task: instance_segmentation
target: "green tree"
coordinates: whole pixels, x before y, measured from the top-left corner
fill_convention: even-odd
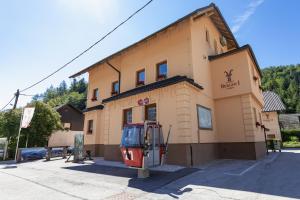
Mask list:
[[[32,105],[30,105],[35,107],[35,112],[29,127],[25,129],[22,129],[22,135],[28,137],[28,147],[40,146],[44,146],[48,144],[47,143],[49,137],[53,131],[57,130],[62,129],[59,112],[57,112],[47,104],[38,101]],[[22,141],[22,144],[24,144],[25,137]]]
[[[266,68],[262,70],[263,77],[262,80],[262,85],[265,91],[266,90],[270,90],[276,92],[281,98],[285,104],[287,109],[286,112],[299,112],[300,106],[300,66],[299,64],[297,65],[291,65],[271,67]]]
[[[18,134],[20,123],[21,114],[21,110],[19,109],[14,109],[16,110],[5,111],[7,112],[2,112],[0,115],[0,137],[6,137],[7,139],[9,144],[8,149],[9,157],[13,157],[15,150],[16,143],[16,139]]]

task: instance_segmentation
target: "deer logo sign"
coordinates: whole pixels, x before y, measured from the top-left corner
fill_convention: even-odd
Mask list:
[[[233,71],[235,70],[231,69],[229,70],[225,70],[224,73],[227,80],[225,83],[221,83],[221,88],[224,89],[232,89],[239,86],[240,85],[240,81],[238,80],[234,80],[232,79]]]
[[[232,78],[231,80],[233,69],[230,69],[228,73],[228,71],[224,71],[226,78],[227,78],[227,82],[232,82]]]

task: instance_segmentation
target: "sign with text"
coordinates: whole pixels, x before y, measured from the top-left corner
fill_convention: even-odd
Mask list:
[[[225,76],[226,80],[226,82],[221,84],[221,88],[224,89],[232,89],[240,85],[240,81],[238,80],[236,81],[232,79],[233,71],[235,70],[231,69],[227,71],[224,71]]]

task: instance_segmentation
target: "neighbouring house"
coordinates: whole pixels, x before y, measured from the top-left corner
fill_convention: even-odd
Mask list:
[[[78,109],[70,104],[65,104],[55,108],[58,113],[60,114],[61,118],[61,122],[63,126],[64,130],[59,130],[52,133],[48,141],[48,147],[57,147],[74,146],[74,136],[77,134],[83,134],[84,126],[84,116],[81,110]]]
[[[81,110],[78,109],[70,104],[65,104],[55,108],[58,113],[60,114],[62,123],[64,128],[73,131],[83,131],[84,125],[84,116]]]
[[[119,147],[123,124],[138,123],[148,120],[158,121],[163,127],[165,137],[171,124],[172,126],[167,158],[167,163],[189,166],[202,164],[218,158],[241,159],[257,159],[263,157],[266,153],[264,131],[258,124],[262,124],[261,113],[264,104],[261,86],[261,72],[253,51],[248,44],[240,47],[218,8],[214,3],[204,7],[196,10],[173,23],[141,40],[109,56],[71,76],[73,78],[85,73],[89,74],[87,107],[84,113],[85,117],[84,128],[86,150],[91,150],[93,155],[103,157],[107,160],[122,160],[121,153]]]
[[[268,139],[273,139],[282,141],[280,127],[279,122],[279,118],[278,113],[283,111],[286,109],[281,99],[275,92],[269,91],[265,91],[264,93],[263,91],[264,104],[262,116],[262,122],[265,127],[269,129],[266,133],[267,140]]]
[[[282,129],[290,130],[293,129],[300,129],[300,113],[296,113],[294,114],[280,114],[279,117],[279,121]]]

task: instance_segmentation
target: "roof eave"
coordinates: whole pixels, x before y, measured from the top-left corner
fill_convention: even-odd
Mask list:
[[[108,60],[109,60],[123,52],[135,46],[140,43],[149,39],[163,31],[179,23],[196,14],[201,14],[198,12],[202,12],[204,13],[208,11],[213,8],[214,9],[216,10],[221,19],[232,38],[233,41],[236,46],[237,49],[239,46],[236,40],[229,27],[219,9],[214,3],[212,3],[207,6],[200,8],[188,14],[172,23],[157,31],[142,39],[137,42],[134,43],[112,54],[84,69],[76,73],[69,77],[70,78],[74,78],[89,71],[91,69],[96,66],[106,62]]]

